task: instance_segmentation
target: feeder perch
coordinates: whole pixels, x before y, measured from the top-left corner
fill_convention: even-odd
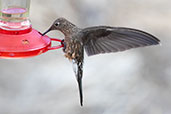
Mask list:
[[[32,28],[31,23],[29,20],[29,14],[30,0],[0,0],[0,58],[22,58],[36,56],[48,51],[49,50],[59,49],[59,48],[63,47],[63,45],[55,46],[51,47],[51,42],[54,41],[61,42],[61,40],[54,38],[50,38],[47,36],[42,36],[40,32]]]

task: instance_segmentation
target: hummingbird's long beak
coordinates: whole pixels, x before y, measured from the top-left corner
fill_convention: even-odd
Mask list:
[[[47,30],[47,31],[42,34],[42,36],[43,36],[52,30],[51,27]]]

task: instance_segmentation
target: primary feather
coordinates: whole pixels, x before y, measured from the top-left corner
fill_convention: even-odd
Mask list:
[[[99,26],[97,27],[92,27],[86,28],[81,31],[84,35],[82,38],[84,46],[86,51],[89,56],[102,53],[106,53],[122,51],[127,50],[133,48],[142,47],[151,45],[155,45],[159,44],[160,41],[157,38],[150,34],[143,31],[142,31],[135,29],[120,27],[113,27],[103,26]]]

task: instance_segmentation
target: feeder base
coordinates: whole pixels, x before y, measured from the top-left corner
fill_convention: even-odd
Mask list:
[[[37,30],[33,29],[30,27],[29,29],[18,31],[11,31],[0,29],[0,58],[23,58],[35,56],[39,55],[49,50],[48,48],[51,47],[51,39],[47,36],[42,36]]]

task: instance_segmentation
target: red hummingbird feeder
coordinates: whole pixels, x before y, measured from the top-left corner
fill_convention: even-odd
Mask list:
[[[0,58],[24,58],[29,57],[36,56],[48,51],[49,50],[58,49],[64,46],[62,44],[58,46],[51,46],[51,42],[54,41],[61,42],[61,40],[54,38],[50,38],[47,36],[42,36],[42,34],[38,31],[32,28],[31,23],[29,20],[29,14],[30,0],[0,0]]]

